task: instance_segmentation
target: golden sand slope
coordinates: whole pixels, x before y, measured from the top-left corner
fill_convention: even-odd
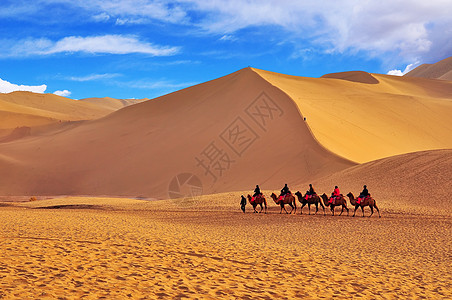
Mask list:
[[[197,201],[187,203],[175,200],[145,201],[122,199],[66,198],[5,206],[0,206],[0,227],[0,296],[7,298],[36,299],[55,298],[78,299],[82,297],[117,299],[122,298],[147,299],[217,299],[221,298],[246,299],[321,298],[412,299],[416,298],[437,299],[451,297],[450,249],[452,241],[451,218],[433,214],[417,215],[402,210],[388,211],[385,204],[381,204],[383,219],[278,214],[279,208],[272,204],[268,215],[249,213],[249,204],[245,215],[238,210],[238,193],[204,196]]]
[[[307,118],[307,122],[315,137],[321,144],[334,153],[360,163],[404,153],[426,150],[452,148],[452,82],[414,78],[372,74],[373,78],[378,80],[379,84],[372,84],[327,78],[308,78],[291,76],[259,70],[254,70],[275,86],[281,89],[295,101],[302,115]],[[356,81],[368,81],[368,76],[363,76],[362,80],[352,79]],[[345,74],[340,74],[342,79]]]

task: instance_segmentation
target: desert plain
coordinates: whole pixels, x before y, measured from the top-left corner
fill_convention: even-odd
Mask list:
[[[86,99],[79,101],[54,96],[19,93],[0,95],[0,299],[292,299],[447,299],[452,297],[452,209],[452,82],[444,79],[393,76],[355,72],[331,74],[320,78],[304,78],[246,68],[227,76],[151,100]],[[348,200],[349,214],[336,208],[334,217],[328,207],[315,214],[315,207],[301,209],[298,201],[296,213],[283,214],[268,195],[278,191],[287,182],[292,191],[305,192],[311,182],[319,193],[330,194],[337,184],[343,193],[358,194],[365,183],[377,203],[382,217],[376,212],[370,217],[369,207],[355,212]],[[257,183],[267,198],[268,212],[254,213],[249,203],[244,214],[240,209],[240,197],[251,193]],[[180,182],[181,174],[191,174],[196,182]]]

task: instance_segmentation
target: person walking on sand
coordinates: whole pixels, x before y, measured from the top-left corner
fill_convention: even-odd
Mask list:
[[[241,199],[240,206],[241,204],[241,209],[243,212],[244,213],[245,213],[246,199],[243,195],[241,195]]]

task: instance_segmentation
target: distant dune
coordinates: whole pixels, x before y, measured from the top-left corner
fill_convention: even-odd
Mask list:
[[[80,99],[79,101],[96,104],[97,105],[101,107],[104,107],[113,111],[124,107],[142,102],[149,100],[150,99],[144,98],[146,99],[118,99],[107,97],[103,97],[105,98],[88,98]]]
[[[433,64],[423,64],[414,69],[403,76],[412,77],[417,77],[434,79],[438,79],[452,81],[452,57],[450,57]]]
[[[62,121],[74,121],[95,119],[104,116],[114,110],[109,109],[93,104],[70,99],[52,94],[40,94],[29,92],[13,92],[6,94],[0,93],[0,125],[0,129],[5,129],[26,126],[39,126],[46,125]]]
[[[350,71],[348,72],[343,72],[327,74],[322,76],[321,78],[330,78],[346,80],[350,81],[355,82],[370,84],[376,84],[380,82],[373,76],[369,73],[361,71]]]
[[[13,137],[0,143],[0,193],[4,195],[102,195],[165,198],[183,195],[188,191],[206,194],[247,190],[259,183],[264,190],[278,190],[286,183],[292,186],[316,180],[347,169],[357,164],[411,152],[452,148],[452,100],[452,84],[446,81],[390,76],[357,72],[350,76],[338,76],[349,79],[296,77],[249,68],[245,68],[232,74],[161,97],[122,108],[102,118],[71,125],[40,136],[27,136],[27,129],[18,130]],[[103,108],[120,105],[116,100],[106,99],[110,103]],[[352,189],[357,190],[362,187],[359,179]],[[94,99],[85,102],[97,102],[106,100]],[[378,83],[368,84],[373,77]]]

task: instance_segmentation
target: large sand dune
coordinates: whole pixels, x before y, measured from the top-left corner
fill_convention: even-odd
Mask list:
[[[145,196],[168,198],[171,180],[180,174],[189,173],[198,177],[205,193],[229,191],[251,187],[258,183],[264,188],[276,188],[286,182],[290,184],[300,179],[329,174],[331,171],[343,169],[354,164],[326,150],[315,141],[292,100],[280,90],[274,87],[255,72],[248,68],[222,78],[142,103],[124,108],[102,119],[85,123],[74,129],[46,137],[22,140],[16,143],[5,143],[0,145],[0,151],[2,155],[0,172],[11,174],[0,185],[3,194],[79,194]]]
[[[293,184],[311,181],[347,168],[355,164],[406,153],[427,150],[452,148],[452,118],[452,84],[445,81],[388,76],[355,71],[351,76],[339,72],[340,78],[302,78],[247,68],[221,78],[148,101],[123,108],[103,118],[74,125],[50,134],[19,139],[9,138],[0,143],[0,174],[5,179],[0,182],[1,194],[6,195],[110,195],[163,198],[181,196],[191,193],[213,193],[248,189],[259,183],[263,189],[278,189],[285,183]]]

